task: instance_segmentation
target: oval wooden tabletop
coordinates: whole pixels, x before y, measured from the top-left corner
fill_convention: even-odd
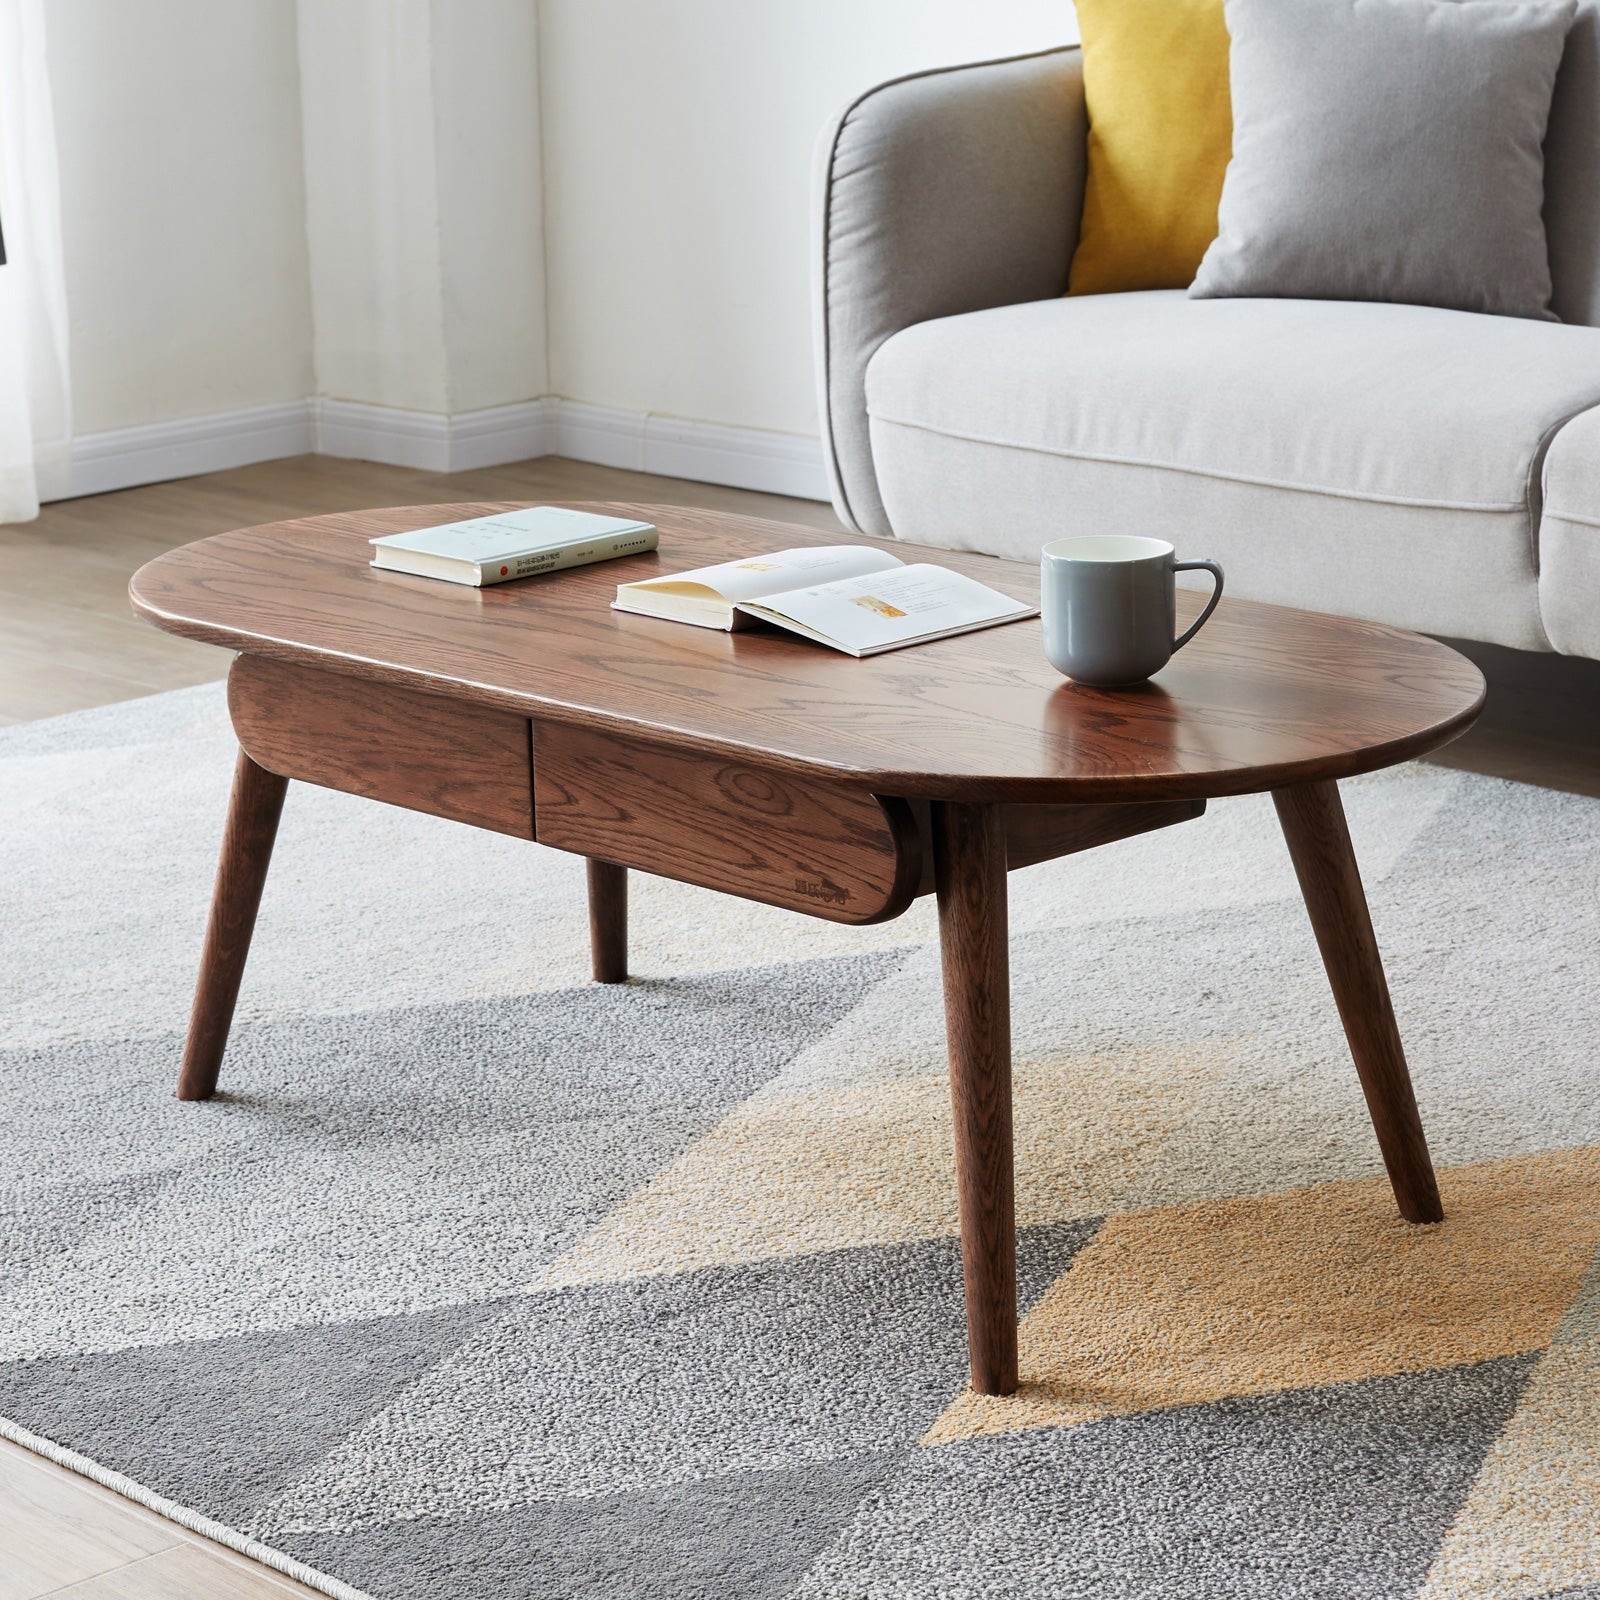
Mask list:
[[[137,572],[129,589],[136,608],[166,630],[226,647],[516,710],[534,718],[585,725],[820,774],[883,794],[962,800],[1127,801],[1222,796],[1371,771],[1438,747],[1471,725],[1485,692],[1479,670],[1445,645],[1386,626],[1231,599],[1152,682],[1135,690],[1097,690],[1066,681],[1045,661],[1037,618],[860,660],[772,629],[729,634],[610,610],[617,583],[794,546],[877,542],[723,513],[667,506],[576,506],[649,519],[660,528],[660,551],[480,590],[371,568],[368,538],[510,508],[508,502],[403,507],[282,522],[217,535],[160,556]],[[941,563],[1036,604],[1040,576],[1031,565],[892,542],[897,557]],[[1179,591],[1180,617],[1195,615],[1202,597]]]

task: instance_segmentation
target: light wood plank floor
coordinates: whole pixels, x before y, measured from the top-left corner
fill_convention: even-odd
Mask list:
[[[139,565],[168,549],[226,529],[285,518],[376,506],[470,500],[627,500],[699,505],[839,529],[831,508],[815,503],[548,458],[452,476],[318,456],[303,457],[49,505],[35,523],[0,526],[0,723],[28,720],[218,678],[225,674],[228,657],[214,648],[166,635],[133,615],[126,598],[127,580]]]
[[[38,1600],[44,1596],[82,1600],[288,1600],[317,1593],[9,1442],[0,1440],[0,1600]]]
[[[0,527],[0,723],[23,721],[220,678],[229,658],[222,652],[160,633],[132,616],[125,594],[134,568],[168,548],[233,527],[300,515],[373,506],[474,499],[627,500],[691,504],[838,528],[830,508],[807,502],[587,465],[551,458],[451,476],[308,456],[53,505],[33,524]],[[313,1593],[40,1458],[0,1441],[0,1600],[71,1596],[76,1600],[276,1600]],[[1491,680],[1490,707],[1479,727],[1439,756],[1446,764],[1600,796],[1600,665],[1469,646]]]

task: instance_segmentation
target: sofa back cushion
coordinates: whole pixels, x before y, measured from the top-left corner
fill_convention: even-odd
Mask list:
[[[1190,295],[1391,301],[1513,316],[1551,318],[1552,284],[1544,222],[1544,143],[1575,0],[1519,0],[1513,3],[1452,3],[1448,0],[1226,0],[1234,132],[1232,157],[1221,193],[1218,234],[1199,267]]]
[[[1186,287],[1217,230],[1217,204],[1231,152],[1232,119],[1229,92],[1229,41],[1222,0],[1077,0],[1076,11],[1082,42],[1085,98],[1088,116],[1087,173],[1079,235],[1070,270],[1069,295]]]
[[[1561,321],[1600,326],[1600,0],[1579,0],[1577,15],[1569,33],[1555,87],[1545,151],[1545,217],[1553,288],[1552,308]]]

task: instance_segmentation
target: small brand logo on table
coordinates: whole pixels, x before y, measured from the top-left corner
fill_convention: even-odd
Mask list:
[[[823,882],[810,880],[798,877],[793,881],[796,891],[810,898],[830,903],[846,903],[850,897],[849,890]]]

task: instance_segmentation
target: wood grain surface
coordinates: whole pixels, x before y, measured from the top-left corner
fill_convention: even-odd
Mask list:
[[[158,1525],[126,1505],[111,1504],[81,1489],[82,1480],[62,1475],[42,1458],[23,1456],[20,1447],[0,1442],[0,1600],[39,1600],[85,1580],[175,1546],[182,1535],[173,1524]]]
[[[0,1600],[132,1600],[136,1595],[154,1592],[163,1600],[321,1600],[316,1592],[145,1508],[43,1456],[30,1454],[18,1445],[0,1439]]]
[[[1319,783],[1274,792],[1275,804],[1401,1215],[1413,1223],[1438,1222],[1443,1216],[1441,1201],[1342,804],[1335,784]]]
[[[238,755],[196,988],[178,1081],[177,1095],[180,1100],[206,1099],[215,1091],[289,780],[260,767],[242,748]]]
[[[1203,816],[1207,805],[1203,800],[1101,805],[1005,805],[1002,816],[1008,870],[1016,870]]]
[[[933,829],[971,1383],[980,1394],[1011,1394],[1018,1383],[1008,927],[1004,828],[999,806],[941,803],[933,807]]]
[[[589,859],[586,869],[593,979],[601,983],[621,983],[627,979],[627,903],[628,881],[627,869],[609,862]]]
[[[1007,804],[1000,806],[1009,872],[1202,816],[1207,808],[1205,800],[1100,804]],[[931,811],[934,802],[915,798],[908,801],[921,843],[923,867],[915,895],[919,897],[936,892]]]
[[[654,519],[662,532],[659,552],[479,591],[369,567],[369,537],[506,508],[500,501],[337,514],[224,533],[159,557],[134,575],[133,604],[166,630],[230,648],[332,669],[563,724],[651,739],[782,769],[811,772],[882,794],[940,799],[1113,802],[1203,798],[1347,776],[1385,766],[1443,744],[1470,725],[1483,699],[1479,671],[1448,647],[1385,626],[1227,599],[1197,638],[1151,683],[1134,690],[1096,690],[1066,682],[1045,662],[1036,618],[860,661],[772,630],[725,634],[609,610],[617,583],[785,547],[839,542],[836,537],[785,524],[686,508],[605,504],[593,509]],[[904,560],[933,560],[1031,602],[1039,592],[1034,566],[896,543]],[[1192,618],[1200,598],[1180,590],[1179,615]]]
[[[534,778],[537,837],[540,843],[754,899],[830,921],[855,924],[885,920],[902,912],[913,896],[922,871],[921,850],[908,806],[819,780],[695,752],[683,752],[572,726],[540,724],[534,727]]]
[[[247,655],[236,658],[229,675],[228,698],[234,729],[242,747],[262,766],[274,773],[528,839],[533,837],[529,720],[515,714],[283,660]]]

